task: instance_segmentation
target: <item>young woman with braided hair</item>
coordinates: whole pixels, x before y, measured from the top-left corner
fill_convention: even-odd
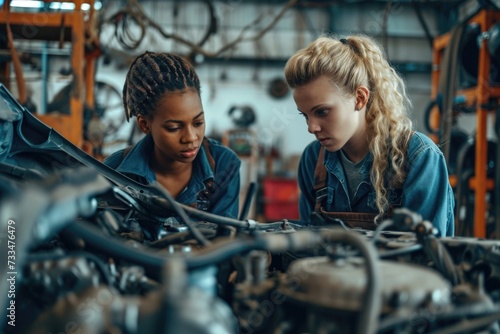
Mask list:
[[[239,171],[240,161],[236,154],[216,141],[205,137],[205,119],[201,98],[200,81],[192,65],[182,57],[168,53],[145,52],[134,60],[129,69],[123,89],[123,100],[127,120],[134,116],[140,129],[147,135],[131,148],[115,152],[104,160],[105,164],[141,183],[148,184],[156,181],[169,191],[177,201],[212,213],[234,218],[238,218],[240,179]]]
[[[432,222],[441,236],[454,234],[454,197],[448,178],[447,166],[442,152],[428,137],[412,129],[412,122],[406,114],[411,105],[407,95],[404,81],[389,64],[382,48],[370,37],[357,35],[341,39],[325,36],[321,36],[289,59],[285,67],[285,76],[300,114],[305,117],[308,129],[317,139],[306,147],[302,155],[298,170],[301,193],[299,208],[301,220],[321,224],[327,220],[340,219],[352,227],[372,229],[385,218],[389,217],[394,208],[403,207],[418,213],[426,220]]]

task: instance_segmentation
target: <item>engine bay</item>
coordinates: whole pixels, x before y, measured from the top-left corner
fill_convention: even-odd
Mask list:
[[[118,173],[85,153],[39,121],[0,85],[0,232],[3,258],[0,262],[5,277],[0,286],[0,299],[7,316],[2,317],[1,332],[12,333],[319,333],[498,333],[500,314],[500,241],[460,237],[437,237],[435,228],[417,213],[402,209],[395,210],[393,217],[380,223],[375,231],[348,228],[342,225],[313,225],[309,222],[282,220],[265,224],[251,219],[235,219],[214,215],[176,202],[169,193],[159,186],[144,186]]]

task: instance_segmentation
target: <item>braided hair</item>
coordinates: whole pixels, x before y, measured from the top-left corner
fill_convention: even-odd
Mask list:
[[[162,98],[165,93],[190,90],[194,90],[201,96],[200,82],[193,66],[185,59],[177,55],[163,52],[159,53],[147,51],[136,58],[132,63],[128,71],[123,89],[123,101],[127,122],[132,117],[140,114],[146,117],[152,116],[158,102]]]

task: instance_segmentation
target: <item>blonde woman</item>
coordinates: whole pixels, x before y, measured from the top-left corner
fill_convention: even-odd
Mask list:
[[[285,67],[285,76],[300,114],[305,118],[308,131],[317,139],[307,146],[302,155],[299,167],[299,183],[301,194],[299,209],[301,220],[313,223],[334,218],[340,219],[352,227],[374,229],[381,220],[390,216],[394,208],[405,207],[422,215],[424,219],[431,221],[442,236],[449,236],[454,234],[454,197],[448,178],[447,166],[442,152],[428,137],[413,130],[411,121],[407,115],[410,104],[403,80],[389,64],[382,48],[370,37],[356,35],[341,39],[321,36],[304,49],[300,50],[289,59]]]

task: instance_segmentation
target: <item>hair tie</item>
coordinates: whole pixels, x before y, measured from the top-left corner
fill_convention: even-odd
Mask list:
[[[347,39],[343,38],[339,40],[341,41],[340,42],[345,45],[348,45],[349,43],[349,41]]]

